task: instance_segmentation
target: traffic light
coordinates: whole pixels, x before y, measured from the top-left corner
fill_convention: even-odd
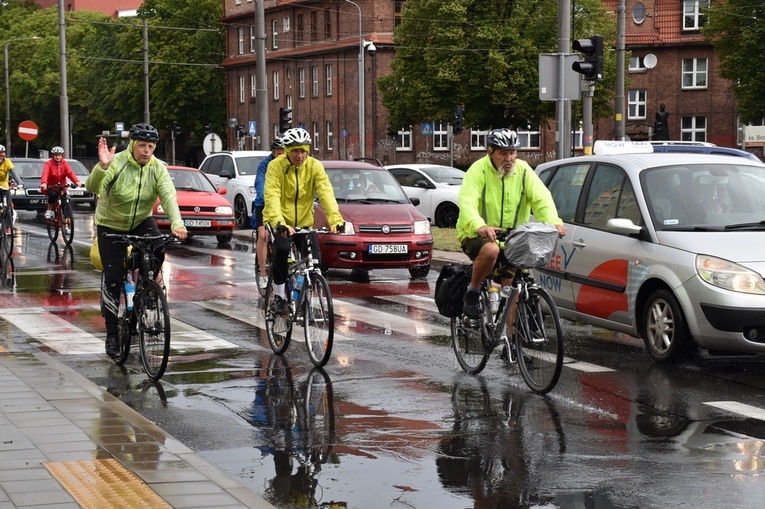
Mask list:
[[[464,117],[464,109],[461,105],[457,105],[454,112],[452,126],[453,124],[453,134],[457,135],[461,133],[464,129],[463,125]]]
[[[280,108],[279,113],[279,121],[280,131],[284,132],[292,127],[292,110],[289,108]]]
[[[603,79],[603,36],[595,35],[585,39],[578,39],[573,42],[573,49],[582,53],[584,57],[583,61],[574,62],[572,65],[574,71],[583,75],[586,80],[591,81],[598,82]]]
[[[173,126],[172,128],[173,132],[173,136],[176,138],[180,136],[181,132],[181,128],[177,125],[177,121],[173,121]]]

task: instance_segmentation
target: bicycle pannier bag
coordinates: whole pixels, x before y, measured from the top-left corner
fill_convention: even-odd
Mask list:
[[[505,256],[510,264],[520,268],[529,268],[540,267],[548,264],[555,250],[559,234],[554,226],[544,223],[535,222],[522,224],[512,231],[505,243]]]
[[[463,311],[463,298],[472,274],[472,264],[448,264],[442,268],[436,283],[435,292],[435,301],[440,314],[446,317],[452,318],[460,316]]]

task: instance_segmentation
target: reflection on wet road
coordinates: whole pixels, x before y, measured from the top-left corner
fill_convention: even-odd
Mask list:
[[[51,243],[30,221],[17,232],[15,287],[2,290],[0,334],[13,345],[44,349],[98,384],[279,507],[440,508],[572,507],[577,508],[753,507],[765,494],[761,477],[765,469],[765,417],[763,361],[756,357],[700,355],[675,367],[653,364],[635,339],[579,324],[567,324],[567,357],[560,383],[547,398],[530,393],[513,367],[493,357],[480,377],[460,372],[449,343],[450,321],[438,315],[432,297],[437,271],[423,281],[411,281],[406,271],[376,271],[361,278],[346,271],[328,272],[336,313],[336,341],[331,360],[324,370],[312,369],[300,334],[283,357],[272,355],[264,335],[261,302],[256,290],[251,246],[243,240],[222,248],[201,239],[169,250],[164,274],[169,288],[173,335],[171,364],[161,384],[148,383],[134,352],[125,367],[117,367],[103,355],[103,323],[99,308],[100,275],[88,263],[86,227],[70,252]]]

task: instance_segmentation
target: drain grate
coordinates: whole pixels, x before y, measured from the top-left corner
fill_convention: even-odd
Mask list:
[[[48,462],[43,464],[49,471],[83,509],[126,508],[172,508],[139,478],[114,459],[65,462]]]

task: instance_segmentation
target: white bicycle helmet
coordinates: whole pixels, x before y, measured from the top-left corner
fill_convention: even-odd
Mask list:
[[[505,128],[499,128],[491,131],[488,136],[488,146],[494,148],[516,150],[520,147],[520,141],[515,131]]]
[[[311,144],[311,138],[309,134],[305,129],[299,128],[291,128],[284,132],[282,136],[282,140],[285,147],[290,146]]]
[[[0,152],[2,153],[6,152],[6,149],[4,145],[0,145]]]
[[[51,149],[51,154],[64,154],[64,150],[63,148],[59,146],[56,146]]]

